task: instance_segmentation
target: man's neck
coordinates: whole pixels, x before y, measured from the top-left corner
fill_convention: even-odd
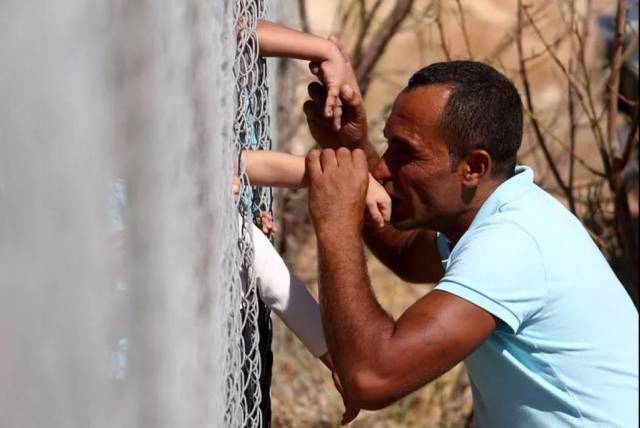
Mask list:
[[[470,227],[480,210],[484,204],[500,185],[506,181],[505,179],[492,179],[477,188],[472,198],[459,213],[449,224],[442,227],[440,231],[445,235],[450,242],[454,245],[460,240]]]

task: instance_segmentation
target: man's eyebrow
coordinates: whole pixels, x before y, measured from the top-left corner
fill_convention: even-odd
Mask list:
[[[388,135],[388,133],[385,133],[385,137],[389,142],[394,144],[397,145],[403,146],[406,148],[412,148],[416,145],[415,144],[411,139],[404,137],[406,136],[392,135]]]

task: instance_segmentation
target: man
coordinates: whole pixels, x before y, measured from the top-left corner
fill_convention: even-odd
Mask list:
[[[319,84],[312,84],[305,111],[312,134],[322,147],[349,147],[310,152],[306,161],[310,179],[309,208],[318,238],[320,295],[324,327],[336,372],[349,405],[346,421],[356,416],[355,408],[381,409],[430,382],[464,360],[473,390],[476,421],[479,427],[638,426],[638,312],[582,224],[557,201],[534,184],[533,170],[515,165],[522,138],[522,105],[514,84],[491,67],[477,62],[460,61],[433,64],[416,73],[396,100],[384,131],[390,146],[379,161],[368,143],[365,114],[358,91],[346,86],[341,90],[345,111],[342,130],[336,134],[321,113],[324,93]],[[361,237],[376,256],[404,280],[438,285],[410,308],[396,321],[380,307],[370,287]],[[393,199],[392,225],[380,229],[362,224],[368,165]]]

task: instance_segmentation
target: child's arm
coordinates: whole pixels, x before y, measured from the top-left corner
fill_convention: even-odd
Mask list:
[[[333,117],[334,126],[337,131],[341,127],[342,105],[339,97],[341,85],[345,82],[345,76],[347,69],[344,58],[339,48],[332,41],[319,37],[294,30],[268,21],[260,20],[257,25],[257,33],[261,57],[285,57],[311,61],[319,64],[319,69],[316,74],[326,86],[328,91],[324,114],[328,118]]]
[[[301,188],[308,186],[308,181],[304,157],[278,152],[258,150],[251,150],[242,152],[242,158],[250,181],[253,185],[268,187]],[[371,221],[382,228],[385,222],[390,220],[391,210],[391,200],[385,190],[374,178],[370,176],[366,202],[368,213]]]
[[[339,48],[329,40],[309,34],[297,31],[269,21],[259,20],[257,26],[257,32],[260,48],[260,55],[264,57],[284,57],[319,62],[339,58],[343,60]]]
[[[242,152],[242,159],[248,176],[251,183],[256,186],[269,187],[300,188],[307,187],[308,181],[305,171],[305,159],[302,157],[275,151],[259,150],[251,150]]]

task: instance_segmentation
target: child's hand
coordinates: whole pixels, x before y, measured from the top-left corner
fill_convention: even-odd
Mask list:
[[[333,125],[335,130],[340,130],[341,126],[342,110],[342,102],[340,98],[340,89],[346,79],[347,67],[342,54],[338,46],[331,42],[331,54],[328,59],[320,63],[315,62],[310,64],[310,69],[313,74],[316,75],[327,88],[327,96],[324,113],[325,117],[329,118],[333,118]]]
[[[366,197],[367,215],[368,220],[372,222],[380,228],[384,227],[385,223],[390,221],[392,205],[391,199],[382,185],[369,174],[369,184]]]
[[[234,175],[232,181],[232,191],[234,195],[238,195],[240,193],[241,187],[241,181],[239,177]]]
[[[267,212],[261,212],[258,223],[262,231],[267,237],[271,237],[271,236],[279,231],[276,224],[271,213]]]

